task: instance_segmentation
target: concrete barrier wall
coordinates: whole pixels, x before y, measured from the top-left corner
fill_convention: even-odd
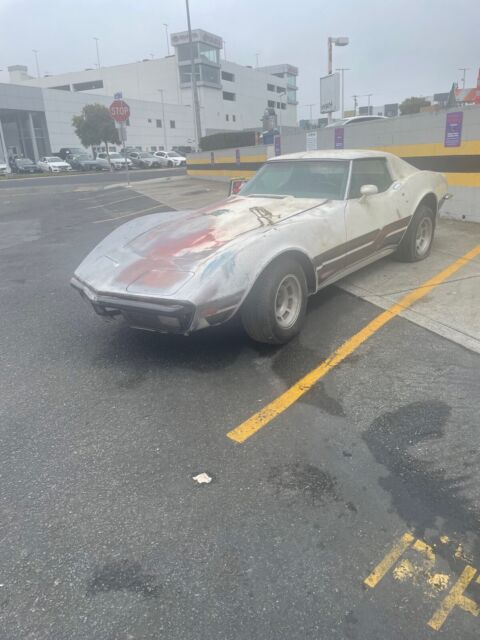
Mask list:
[[[236,177],[242,177],[247,178],[251,177],[274,152],[272,145],[259,145],[255,146],[218,150],[210,152],[202,152],[188,157],[187,162],[187,171],[190,176],[228,179]]]
[[[463,126],[460,146],[452,147],[444,146],[447,112],[424,113],[353,125],[344,128],[344,148],[361,148],[383,150],[396,154],[421,169],[439,171],[446,175],[453,198],[446,202],[442,210],[442,216],[471,221],[480,222],[480,106],[472,106],[450,110],[463,112]],[[233,177],[250,177],[274,152],[273,146],[269,145],[258,146],[199,153],[189,157],[187,166],[189,175],[213,178],[226,179]],[[304,131],[281,137],[281,154],[305,151],[307,135]],[[324,128],[316,130],[316,149],[335,149],[335,128]]]
[[[453,198],[446,202],[442,210],[442,216],[480,222],[480,106],[471,106],[449,110],[463,112],[463,121],[461,145],[457,147],[445,147],[445,135],[447,112],[423,113],[384,120],[368,122],[344,128],[344,148],[364,148],[388,151],[401,157],[420,169],[439,171],[446,175]],[[282,139],[282,154],[304,151],[306,147],[306,133],[302,132]],[[335,145],[335,128],[317,129],[317,149],[333,149]]]

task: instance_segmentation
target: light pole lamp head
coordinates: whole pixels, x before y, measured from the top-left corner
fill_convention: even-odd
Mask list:
[[[332,37],[330,39],[333,44],[337,46],[345,46],[349,44],[349,38],[347,37]]]

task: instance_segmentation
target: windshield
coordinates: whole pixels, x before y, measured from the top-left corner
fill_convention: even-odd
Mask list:
[[[122,156],[118,153],[110,153],[109,155],[111,159],[122,159]]]
[[[90,160],[93,158],[87,154],[80,154],[76,156],[76,159],[81,160]]]
[[[145,152],[141,153],[138,155],[143,158],[148,158],[152,157],[152,154]]]
[[[258,172],[240,191],[242,196],[259,195],[266,195],[291,196],[299,198],[324,198],[336,200],[341,200],[345,198],[345,194],[348,176],[349,162],[332,160],[310,161],[294,160],[296,161],[282,161],[267,163]]]

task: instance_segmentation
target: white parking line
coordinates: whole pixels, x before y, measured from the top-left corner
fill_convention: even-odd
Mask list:
[[[103,219],[92,221],[92,223],[96,224],[106,222],[113,221],[129,217],[157,209],[165,206],[160,203],[155,204],[157,205],[142,210],[130,212],[130,213],[111,218],[107,219]]]
[[[90,210],[103,207],[117,204],[131,200],[139,198],[144,197],[142,194],[123,199],[111,202],[109,201],[94,206],[88,207],[87,206],[87,210]]]

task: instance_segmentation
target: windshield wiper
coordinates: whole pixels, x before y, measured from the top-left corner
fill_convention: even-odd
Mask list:
[[[282,199],[288,197],[287,195],[281,194],[268,194],[262,193],[264,194],[250,194],[246,197],[260,197],[267,198]]]

